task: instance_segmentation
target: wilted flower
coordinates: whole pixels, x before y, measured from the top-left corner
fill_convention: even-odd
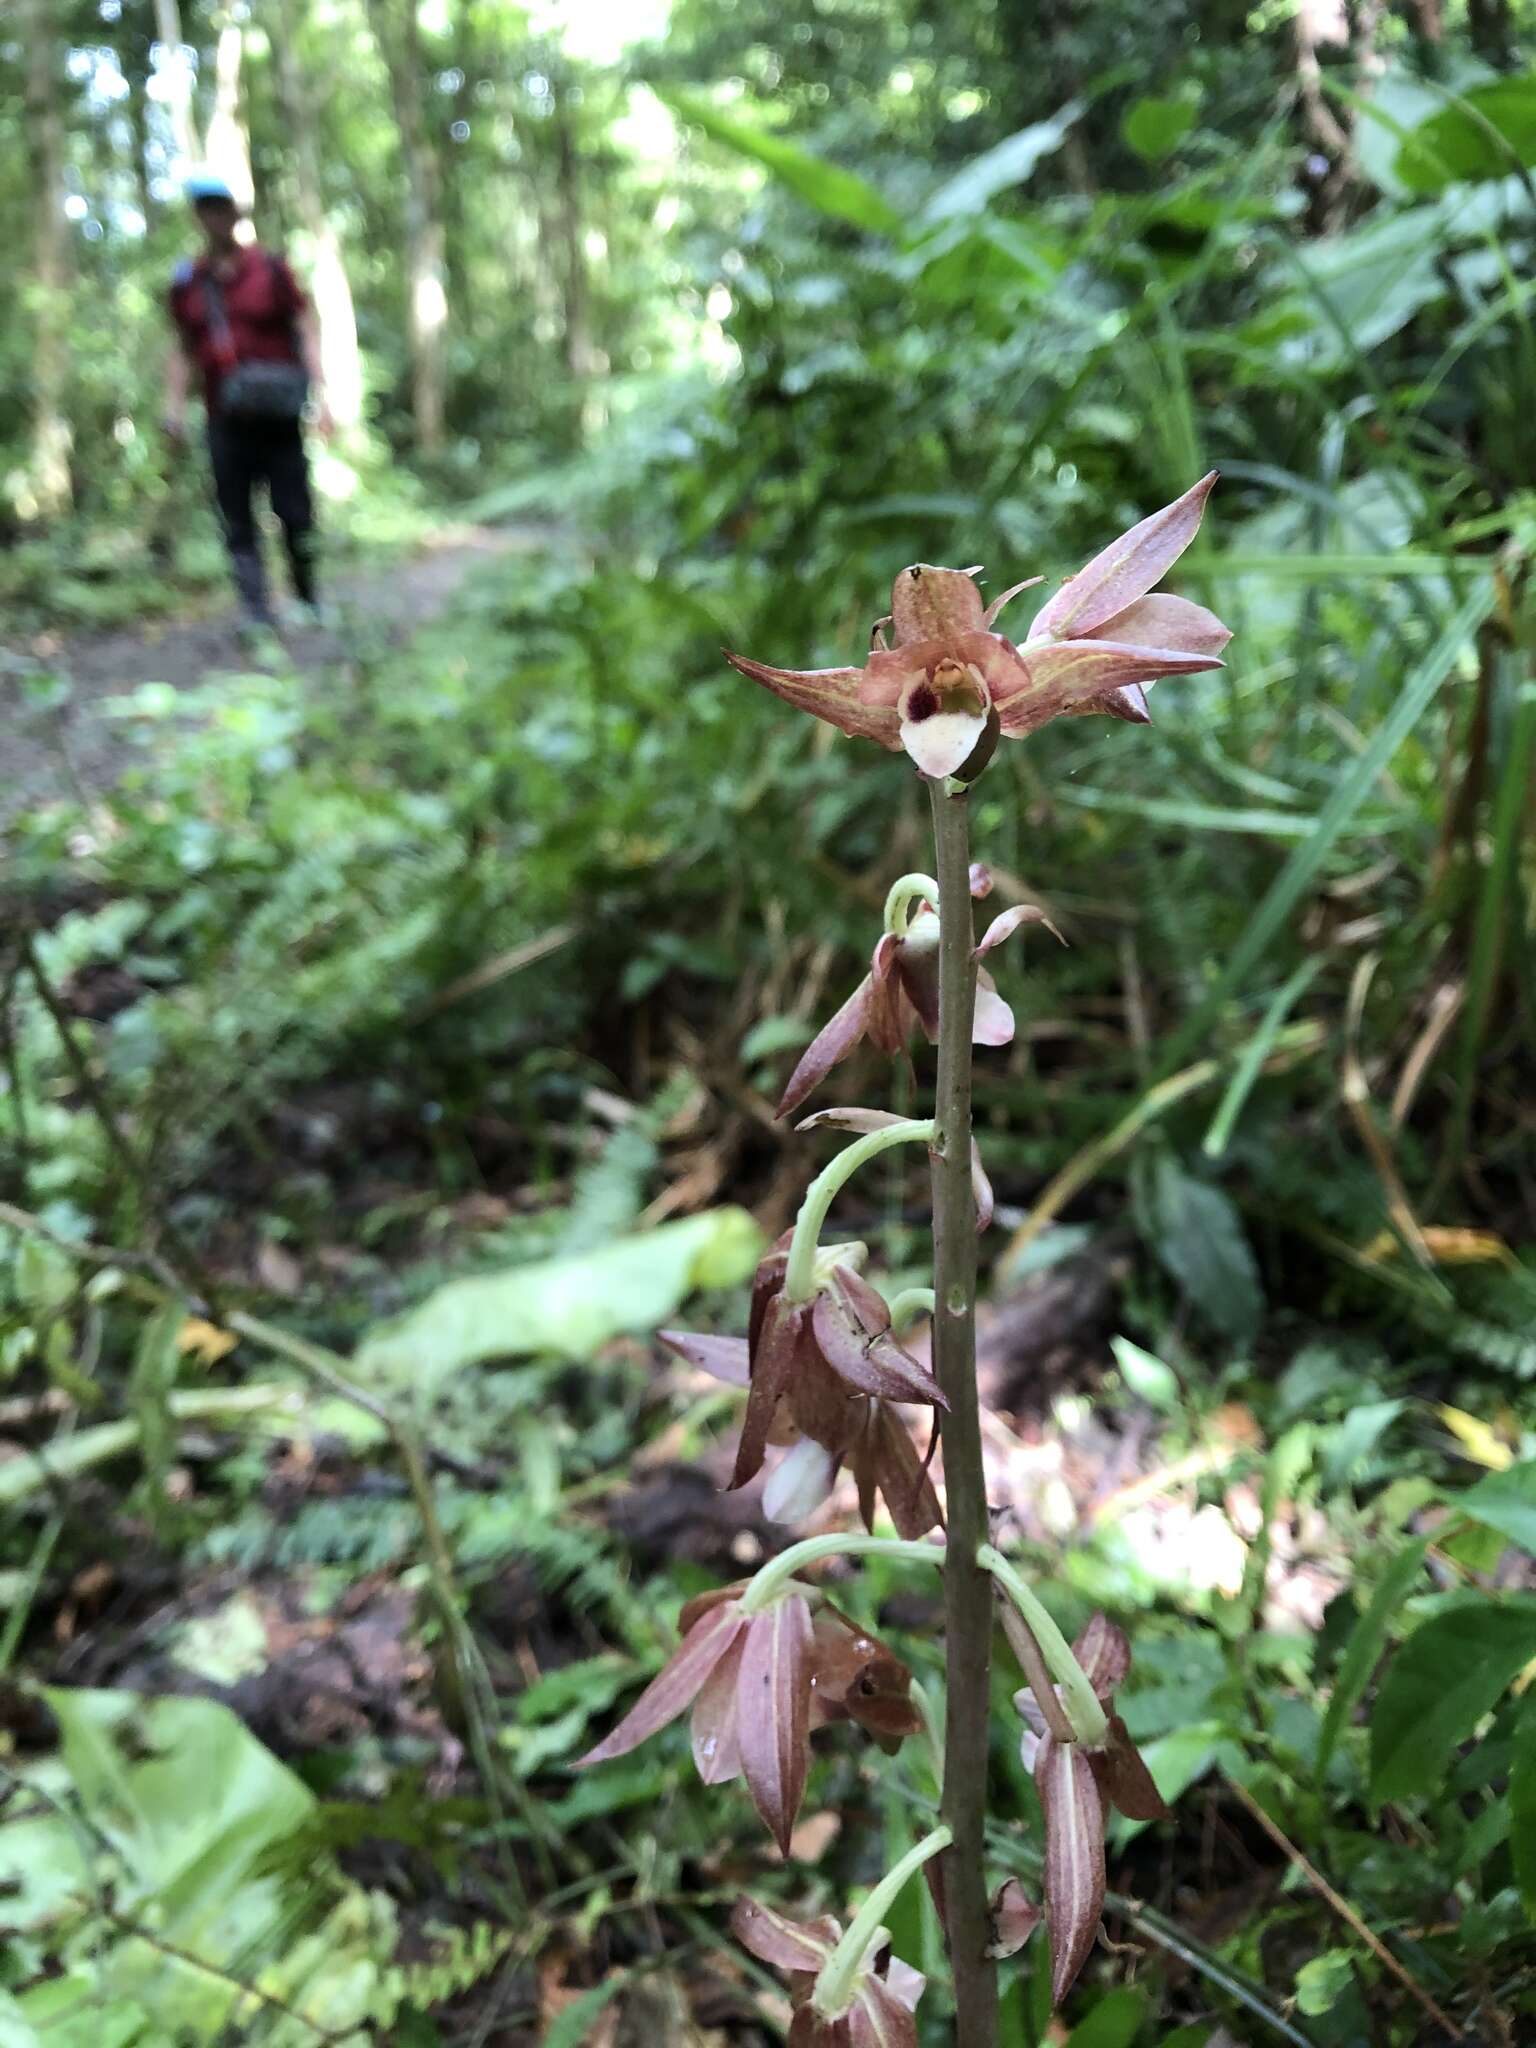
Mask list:
[[[939,917],[933,903],[918,898],[915,910],[904,904],[897,929],[886,929],[874,950],[870,971],[806,1049],[790,1078],[775,1113],[780,1118],[791,1114],[833,1069],[865,1039],[890,1057],[904,1052],[918,1027],[931,1043],[937,1043],[939,1030]],[[979,968],[972,1033],[974,1044],[1000,1046],[1011,1042],[1016,1024],[1011,1009],[998,993],[990,973]],[[1038,906],[1025,904],[1011,909],[993,919],[974,951],[978,961],[1027,922],[1050,922]],[[972,866],[972,895],[986,895],[992,885],[985,869]]]
[[[1024,1687],[1014,1699],[1027,1724],[1020,1753],[1034,1777],[1043,1807],[1046,1834],[1044,1880],[1046,1912],[1052,1936],[1052,2000],[1058,2004],[1075,1980],[1094,1942],[1102,1910],[1105,1887],[1105,1827],[1110,1804],[1131,1819],[1150,1821],[1168,1817],[1168,1810],[1113,1704],[1113,1695],[1129,1670],[1131,1655],[1127,1635],[1100,1614],[1093,1616],[1072,1647],[1097,1700],[1107,1709],[1105,1736],[1095,1745],[1063,1740],[1051,1732],[1032,1690]]]
[[[890,1400],[942,1408],[948,1405],[931,1373],[893,1339],[889,1307],[853,1264],[863,1248],[830,1248],[821,1255],[817,1288],[810,1301],[790,1302],[784,1292],[788,1258],[787,1237],[761,1260],[754,1282],[748,1337],[743,1340],[664,1330],[660,1340],[689,1363],[750,1390],[730,1487],[745,1485],[762,1468],[769,1445],[792,1445],[764,1493],[764,1510],[776,1519],[801,1520],[827,1497],[841,1463],[848,1462],[858,1481],[867,1524],[872,1518],[876,1490],[883,1494],[901,1536],[920,1537],[940,1518],[937,1499],[902,1424],[883,1407]]]
[[[1162,676],[1216,669],[1229,632],[1207,609],[1176,597],[1148,595],[1194,537],[1216,473],[1212,472],[1180,498],[1120,536],[1046,602],[1021,648],[990,629],[1004,604],[1039,578],[1015,585],[985,607],[972,571],[918,564],[901,571],[893,587],[890,619],[877,624],[866,666],[809,671],[775,668],[727,651],[731,664],[793,704],[847,732],[908,753],[923,774],[938,778],[962,771],[990,731],[1019,738],[1056,717],[1103,710],[1128,719],[1145,719],[1144,688]]]
[[[786,2048],[916,2048],[915,2008],[926,1983],[922,1974],[889,1955],[887,1941],[877,1941],[854,1978],[841,2011],[826,2014],[815,2001],[817,1983],[843,1933],[837,1920],[825,1915],[808,1922],[795,1922],[752,1899],[743,1897],[732,1914],[731,1932],[752,1955],[787,1973],[793,2014]]]
[[[811,1594],[792,1580],[767,1606],[749,1613],[743,1605],[744,1585],[723,1588],[687,1603],[680,1618],[682,1643],[613,1732],[578,1761],[583,1768],[629,1753],[691,1706],[693,1755],[703,1782],[713,1785],[744,1775],[753,1803],[785,1854],[805,1785],[810,1730],[836,1721],[855,1720],[889,1749],[920,1725],[909,1698],[911,1674],[893,1653],[842,1615],[819,1604],[813,1621]]]

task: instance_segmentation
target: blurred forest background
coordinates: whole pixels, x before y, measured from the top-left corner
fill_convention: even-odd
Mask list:
[[[978,1115],[1001,1217],[983,1248],[993,1502],[1069,1628],[1100,1603],[1133,1627],[1137,1665],[1121,1704],[1177,1815],[1113,1837],[1111,1936],[1054,2022],[1039,1955],[1008,1968],[1007,2048],[1522,2043],[1536,2031],[1536,1476],[1536,703],[1528,558],[1536,535],[1536,11],[1527,0],[633,0],[243,0],[8,0],[0,17],[0,830],[0,2042],[66,2048],[169,2044],[751,2044],[781,2037],[783,1995],[724,1932],[743,1884],[811,1912],[861,1886],[934,1800],[921,1759],[827,1748],[793,1859],[773,1871],[739,1789],[702,1790],[680,1731],[590,1778],[568,1768],[671,1649],[679,1605],[784,1539],[722,1481],[738,1399],[662,1359],[651,1333],[673,1316],[736,1328],[752,1263],[824,1153],[770,1119],[787,1066],[863,968],[891,877],[928,863],[921,793],[906,762],[814,728],[724,669],[723,643],[780,664],[859,660],[896,570],[913,559],[1056,577],[1214,465],[1224,478],[1178,582],[1237,628],[1226,672],[1161,684],[1151,729],[1069,720],[999,754],[972,806],[1001,901],[1040,901],[1060,928],[998,969],[1019,1035],[978,1062]],[[315,292],[340,435],[316,460],[340,630],[291,660],[237,655],[202,469],[157,432],[170,272],[196,246],[179,181],[196,160],[221,168]],[[922,1175],[886,1162],[839,1211],[893,1285],[926,1279]],[[865,1568],[837,1596],[931,1676],[941,1661],[928,1595]],[[998,1671],[998,1868],[1034,1869],[1040,1838]],[[935,1973],[924,2038],[948,2038],[935,1926],[918,1886],[898,1906],[897,1949]],[[827,1100],[889,1100],[872,1064]]]

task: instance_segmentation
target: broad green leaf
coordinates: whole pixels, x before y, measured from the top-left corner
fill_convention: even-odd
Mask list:
[[[1222,1333],[1242,1342],[1254,1334],[1263,1318],[1264,1302],[1257,1267],[1235,1206],[1220,1188],[1187,1174],[1175,1160],[1166,1156],[1159,1162],[1153,1200],[1156,1235],[1154,1250],[1198,1310]]]
[[[1437,216],[1424,210],[1387,211],[1342,234],[1311,243],[1292,257],[1318,307],[1316,331],[1305,352],[1324,367],[1347,360],[1344,336],[1356,351],[1369,351],[1398,331],[1425,306],[1444,296],[1447,288],[1437,262],[1445,244]]]
[[[1082,101],[1069,101],[1056,115],[1023,128],[966,164],[931,195],[920,215],[921,223],[927,227],[952,218],[979,214],[998,193],[1026,181],[1040,162],[1058,148],[1083,111]]]
[[[1487,1474],[1455,1502],[1462,1512],[1495,1531],[1531,1554],[1536,1555],[1536,1460],[1529,1460]]]
[[[1348,1986],[1353,1976],[1353,1957],[1347,1949],[1330,1949],[1309,1960],[1298,1970],[1295,1981],[1295,1996],[1298,2009],[1307,2016],[1318,2016],[1329,2011]]]
[[[589,1359],[616,1334],[654,1332],[696,1289],[737,1285],[750,1275],[762,1246],[758,1229],[744,1210],[726,1207],[691,1217],[581,1255],[448,1282],[411,1311],[366,1337],[353,1362],[367,1381],[411,1385],[429,1397],[451,1373],[490,1358],[549,1354],[577,1361]]]
[[[902,230],[902,218],[877,190],[855,174],[830,163],[756,123],[728,115],[697,94],[678,87],[658,84],[653,90],[684,121],[702,128],[712,139],[765,167],[788,189],[820,211],[872,232],[894,235]]]
[[[1377,1803],[1436,1792],[1454,1748],[1471,1736],[1480,1720],[1493,1709],[1514,1677],[1536,1656],[1536,1597],[1523,1596],[1459,1605],[1428,1620],[1399,1648],[1382,1684],[1371,1719],[1371,1798]]]
[[[1121,135],[1131,149],[1148,161],[1155,161],[1169,155],[1185,138],[1197,119],[1197,109],[1189,101],[1152,97],[1136,100],[1127,110],[1121,122]]]
[[[809,1042],[814,1028],[801,1019],[785,1015],[773,1015],[759,1019],[744,1036],[738,1054],[743,1063],[751,1064],[772,1054],[789,1049],[799,1049]]]
[[[1074,2027],[1067,2041],[1067,2048],[1131,2048],[1147,2015],[1149,2003],[1143,1994],[1127,1986],[1106,1992],[1082,2021]]]
[[[1509,1776],[1510,1848],[1514,1873],[1527,1914],[1536,1921],[1536,1691],[1526,1693],[1517,1723]]]
[[[1453,181],[1495,179],[1536,164],[1536,74],[1529,73],[1474,86],[1413,128],[1400,147],[1393,167],[1396,175],[1411,191],[1437,194]]]
[[[1321,1782],[1343,1729],[1365,1691],[1382,1652],[1392,1622],[1417,1580],[1431,1539],[1425,1536],[1416,1539],[1393,1557],[1360,1618],[1356,1621],[1340,1664],[1320,1732],[1316,1762],[1317,1777]]]
[[[394,1941],[393,1912],[324,1869],[280,1878],[270,1856],[313,1816],[312,1793],[223,1706],[204,1700],[50,1688],[44,1696],[61,1729],[61,1753],[49,1772],[64,1775],[85,1827],[54,1813],[0,1825],[0,1875],[12,1924],[36,1929],[70,1892],[80,1900],[105,1883],[124,1916],[149,1923],[180,1953],[158,1949],[101,1924],[86,1983],[65,1972],[27,1994],[21,2005],[28,2020],[64,2048],[92,2048],[119,2037],[108,2023],[120,2007],[154,2014],[155,2038],[200,2043],[229,2038],[241,1997],[234,1983],[219,1973],[240,1956],[243,1976],[256,1978],[342,2038],[375,2008]],[[93,1872],[81,1864],[81,1843],[91,1848]],[[136,2029],[123,2038],[148,2040]]]
[[[1161,1796],[1170,1806],[1211,1769],[1224,1742],[1231,1743],[1226,1725],[1218,1720],[1189,1722],[1150,1742],[1142,1742],[1138,1746]],[[1151,1823],[1130,1820],[1118,1814],[1111,1822],[1111,1842],[1120,1851]]]
[[[1177,1413],[1181,1406],[1181,1391],[1177,1375],[1164,1361],[1120,1335],[1111,1337],[1111,1347],[1122,1376],[1131,1392],[1149,1405],[1166,1413]]]

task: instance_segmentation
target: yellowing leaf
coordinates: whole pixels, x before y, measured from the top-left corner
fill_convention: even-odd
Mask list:
[[[1515,1263],[1513,1255],[1498,1234],[1465,1228],[1429,1226],[1419,1232],[1424,1244],[1437,1264],[1456,1265],[1495,1263],[1511,1268]],[[1367,1263],[1381,1263],[1400,1255],[1404,1247],[1398,1237],[1389,1231],[1383,1230],[1365,1246],[1360,1256]]]
[[[1514,1452],[1498,1435],[1491,1425],[1461,1409],[1445,1404],[1437,1404],[1436,1413],[1457,1438],[1470,1459],[1492,1470],[1503,1471],[1514,1462]]]
[[[213,1367],[238,1345],[238,1336],[203,1318],[190,1316],[182,1323],[175,1340],[176,1351],[183,1355],[192,1355],[205,1367]]]

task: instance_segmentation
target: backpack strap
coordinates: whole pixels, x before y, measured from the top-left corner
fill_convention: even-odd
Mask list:
[[[202,268],[200,280],[209,317],[209,324],[219,351],[233,361],[237,359],[224,301],[222,290],[212,265]]]

